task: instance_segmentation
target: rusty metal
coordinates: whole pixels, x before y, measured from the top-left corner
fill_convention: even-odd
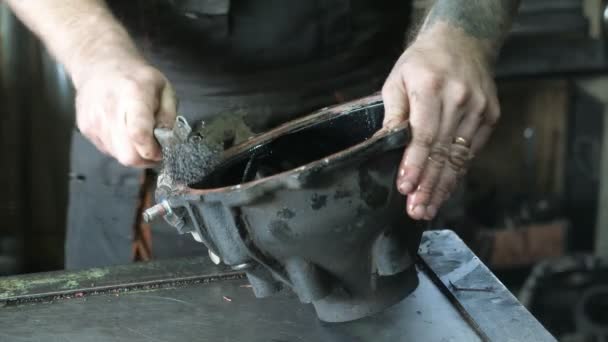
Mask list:
[[[418,281],[414,260],[422,230],[405,215],[405,198],[396,191],[394,183],[400,159],[409,136],[406,124],[391,130],[382,130],[383,104],[379,96],[375,96],[323,110],[281,126],[224,152],[222,163],[197,184],[176,184],[161,173],[157,193],[157,203],[167,203],[173,213],[183,219],[184,224],[176,229],[181,233],[191,233],[225,264],[237,270],[244,270],[257,297],[267,297],[286,287],[292,289],[303,303],[313,303],[320,320],[332,322],[350,321],[378,312],[398,302],[416,288]]]

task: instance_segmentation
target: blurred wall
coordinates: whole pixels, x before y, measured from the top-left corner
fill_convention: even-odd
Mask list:
[[[0,241],[9,241],[4,254],[12,253],[18,256],[18,272],[40,271],[63,268],[63,245],[67,196],[67,181],[69,169],[69,152],[70,136],[73,125],[73,91],[69,80],[62,67],[56,64],[39,43],[15,18],[5,6],[0,3],[0,74],[2,78],[2,87],[0,93],[0,156],[0,202]],[[0,242],[0,255],[4,253]]]

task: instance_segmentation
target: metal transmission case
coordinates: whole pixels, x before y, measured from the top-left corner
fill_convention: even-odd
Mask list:
[[[224,152],[223,160],[217,168],[197,184],[175,184],[166,175],[160,174],[156,196],[159,204],[147,211],[148,219],[161,215],[181,233],[191,233],[196,240],[206,245],[212,258],[246,274],[257,297],[269,296],[286,287],[294,291],[303,303],[313,303],[319,319],[329,322],[351,321],[380,311],[400,301],[417,287],[418,281],[414,260],[420,240],[421,228],[405,214],[405,198],[398,193],[394,184],[401,157],[409,136],[406,125],[390,131],[381,130],[384,110],[379,95],[337,106],[326,108],[303,118],[290,122]]]

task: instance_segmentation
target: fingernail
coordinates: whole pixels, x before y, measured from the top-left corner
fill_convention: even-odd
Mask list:
[[[404,181],[399,185],[399,189],[401,193],[405,194],[409,194],[413,189],[413,184],[408,181]]]
[[[425,216],[426,212],[424,207],[420,205],[417,205],[412,212],[412,214],[416,217],[421,218]]]
[[[434,218],[437,213],[437,207],[433,205],[430,205],[426,208],[426,212],[428,216],[430,219]]]

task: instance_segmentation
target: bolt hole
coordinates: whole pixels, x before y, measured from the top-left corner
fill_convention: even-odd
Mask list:
[[[78,174],[70,173],[69,175],[69,179],[76,180],[80,182],[82,182],[86,181],[86,176],[82,174]]]

